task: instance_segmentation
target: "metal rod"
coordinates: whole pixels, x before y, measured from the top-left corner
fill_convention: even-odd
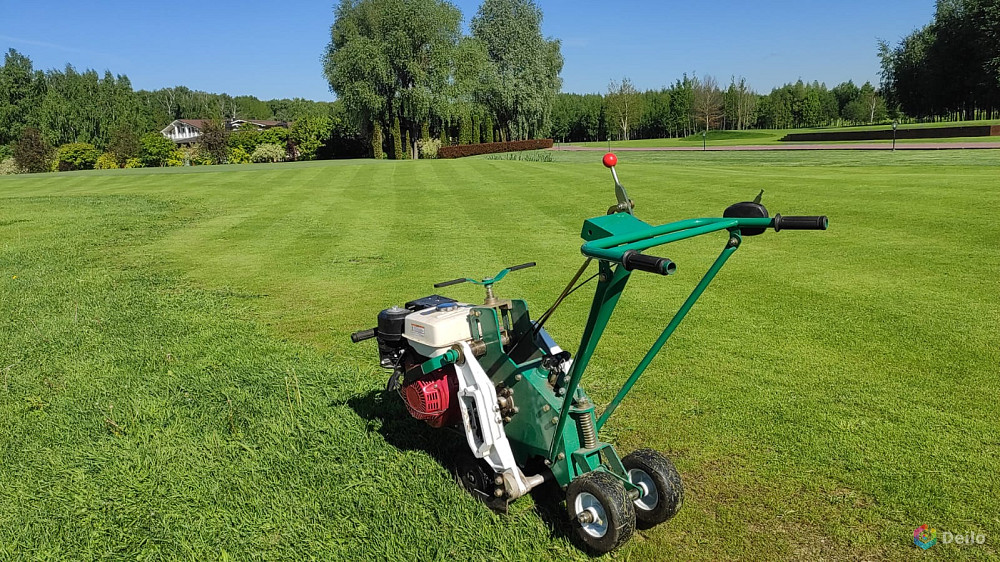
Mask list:
[[[615,267],[613,274],[608,262],[600,262],[601,279],[598,285],[579,348],[571,369],[570,378],[558,420],[554,438],[549,453],[549,460],[554,462],[562,439],[562,432],[572,405],[574,395],[585,370],[627,282],[631,272],[621,266]]]
[[[735,231],[718,257],[685,301],[656,341],[640,362],[634,371],[602,414],[596,424],[596,428],[599,432],[604,424],[649,365],[655,356],[661,349],[691,308],[708,286],[730,256],[739,246],[742,238]]]

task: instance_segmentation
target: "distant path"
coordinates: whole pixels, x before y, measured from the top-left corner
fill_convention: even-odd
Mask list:
[[[771,151],[792,150],[879,150],[888,151],[893,147],[888,143],[870,143],[868,144],[806,144],[709,146],[705,150],[701,147],[613,147],[613,151],[625,152],[632,151]],[[1000,142],[955,142],[953,143],[896,143],[896,150],[940,150],[963,149],[1000,149]],[[603,147],[590,147],[570,145],[553,146],[552,150],[569,151],[608,151]]]

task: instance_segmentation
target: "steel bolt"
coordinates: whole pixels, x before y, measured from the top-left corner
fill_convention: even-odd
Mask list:
[[[551,423],[554,424],[558,424],[558,417],[554,417],[551,419]]]
[[[506,416],[503,418],[503,422],[505,423],[509,423],[512,419],[510,416]]]
[[[542,412],[547,412],[551,409],[549,405],[547,404],[545,404],[542,409],[544,411]]]
[[[520,413],[519,412],[519,408],[520,407],[514,406],[512,410],[514,414]]]
[[[560,460],[564,460],[565,458],[565,454],[561,452],[557,455],[557,459]]]
[[[499,486],[503,484],[503,480],[502,476],[498,475],[497,474],[494,481],[497,486]]]
[[[494,496],[498,498],[502,497],[504,492],[502,488],[496,488],[494,492]]]
[[[593,522],[594,520],[593,514],[589,511],[584,511],[579,514],[577,518],[581,525],[585,525]]]
[[[516,376],[515,374],[515,381],[521,381],[523,377],[521,374],[517,374]]]

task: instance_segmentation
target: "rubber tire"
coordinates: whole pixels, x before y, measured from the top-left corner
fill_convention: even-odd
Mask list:
[[[600,555],[614,550],[627,542],[633,535],[636,523],[635,508],[622,482],[611,474],[601,471],[593,471],[576,478],[567,487],[566,493],[567,511],[580,539],[592,550]],[[593,495],[601,505],[608,520],[608,529],[602,537],[595,537],[586,532],[580,523],[575,512],[575,499],[583,492]]]
[[[652,479],[659,499],[653,509],[645,509],[636,502],[635,507],[637,524],[644,530],[664,522],[676,515],[683,503],[684,495],[683,486],[680,475],[670,460],[664,455],[653,449],[640,449],[629,454],[622,461],[627,472],[635,469],[643,471]]]

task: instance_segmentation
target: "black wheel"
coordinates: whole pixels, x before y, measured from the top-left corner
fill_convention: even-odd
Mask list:
[[[498,512],[507,513],[508,499],[505,495],[497,496],[495,492],[503,487],[495,483],[497,475],[489,465],[481,459],[477,459],[467,454],[459,455],[454,473],[456,479],[471,495],[484,503],[490,508]]]
[[[636,522],[635,508],[622,482],[612,475],[602,471],[595,471],[583,475],[575,479],[568,485],[566,493],[567,510],[580,538],[590,548],[600,554],[610,552],[627,542],[633,534]]]
[[[640,449],[629,454],[622,461],[631,482],[643,490],[643,495],[634,501],[637,522],[640,527],[645,529],[666,521],[675,515],[682,505],[684,493],[681,478],[673,464],[667,457],[652,449]]]

